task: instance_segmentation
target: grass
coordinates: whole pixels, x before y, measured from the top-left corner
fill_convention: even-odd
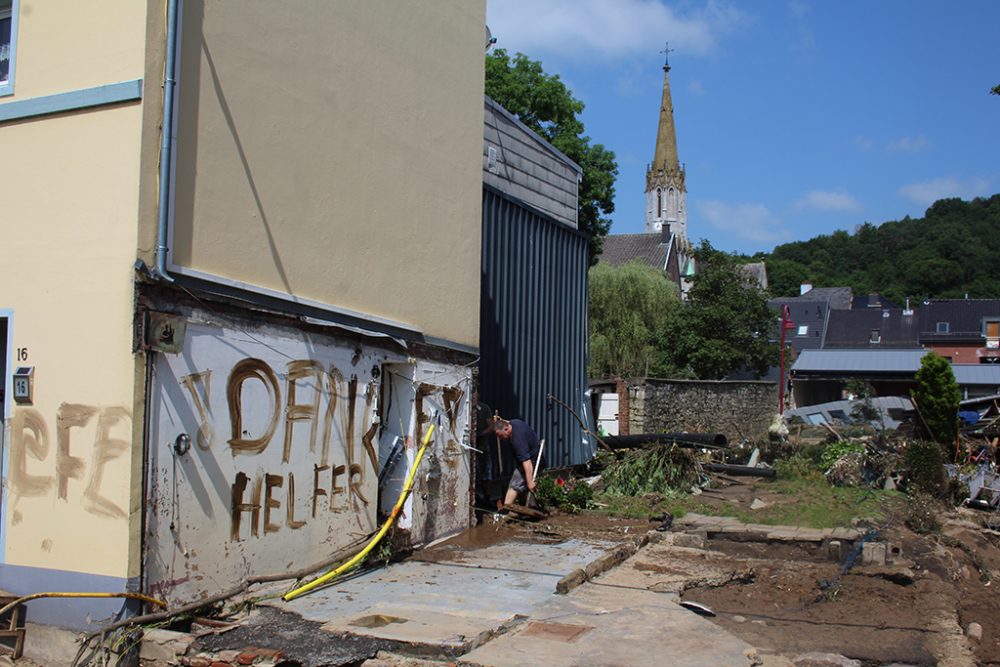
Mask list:
[[[754,491],[786,497],[788,502],[779,500],[768,506],[757,510],[749,510],[734,504],[711,505],[701,500],[699,496],[676,492],[667,495],[649,494],[642,496],[628,496],[605,494],[595,498],[600,511],[610,515],[632,518],[642,518],[669,511],[676,519],[689,512],[709,515],[732,516],[745,522],[772,525],[789,525],[816,528],[847,527],[856,518],[869,519],[879,523],[886,519],[887,515],[900,509],[906,501],[904,495],[894,491],[829,486],[823,478],[753,482]]]

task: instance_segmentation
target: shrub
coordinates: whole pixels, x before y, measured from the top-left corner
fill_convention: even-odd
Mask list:
[[[803,453],[797,453],[787,458],[774,461],[774,468],[779,479],[792,480],[801,480],[818,479],[822,478],[822,473],[813,460]]]
[[[827,445],[824,450],[819,462],[822,469],[827,470],[839,459],[849,454],[862,453],[865,451],[865,444],[859,441],[845,440],[838,440]]]
[[[940,532],[942,525],[938,517],[936,503],[932,497],[923,493],[915,493],[908,498],[904,520],[905,525],[916,533],[926,534]]]
[[[631,450],[605,470],[602,476],[606,486],[606,493],[614,495],[641,495],[647,493],[667,493],[673,488],[686,491],[699,482],[699,466],[690,452],[676,447],[667,447],[655,446],[645,449]]]
[[[934,352],[930,352],[921,359],[921,367],[915,375],[917,385],[912,395],[920,417],[920,421],[927,436],[950,449],[956,440],[958,428],[958,412],[961,396],[959,389],[949,362]]]
[[[593,492],[588,484],[579,480],[572,480],[566,481],[560,478],[541,477],[536,483],[536,494],[540,502],[547,507],[556,507],[562,511],[570,513],[574,513],[590,508],[592,504]]]
[[[903,459],[906,472],[908,490],[912,493],[923,493],[937,496],[941,494],[945,484],[945,472],[943,464],[943,454],[939,445],[935,442],[919,440],[908,444],[905,450]]]

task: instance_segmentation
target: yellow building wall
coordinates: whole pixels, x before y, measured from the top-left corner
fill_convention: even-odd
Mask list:
[[[298,4],[293,12],[281,3],[187,0],[183,13],[176,190],[172,243],[172,266],[408,324],[429,335],[477,347],[478,343],[485,4],[484,0],[436,0],[432,2],[315,1]]]
[[[134,102],[0,122],[0,227],[3,237],[3,260],[0,264],[0,309],[12,310],[12,349],[8,350],[8,366],[34,366],[34,399],[32,405],[17,405],[7,396],[10,417],[5,424],[4,442],[7,471],[3,529],[3,564],[116,577],[128,577],[130,530],[138,530],[140,516],[128,512],[141,481],[132,477],[133,443],[132,266],[136,251],[141,104]],[[14,95],[0,99],[1,106],[143,77],[146,5],[130,0],[79,2],[72,0],[20,0]]]

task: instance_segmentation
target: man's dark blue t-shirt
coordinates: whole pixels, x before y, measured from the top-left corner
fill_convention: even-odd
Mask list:
[[[540,448],[540,441],[538,437],[531,427],[524,420],[515,419],[511,419],[510,422],[512,429],[510,440],[510,444],[515,457],[519,464],[529,459],[533,465],[536,463]]]

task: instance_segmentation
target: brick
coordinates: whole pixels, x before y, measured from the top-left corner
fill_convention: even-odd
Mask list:
[[[236,661],[238,665],[253,665],[258,656],[255,650],[248,651],[244,649],[244,652],[240,653],[237,657]]]

